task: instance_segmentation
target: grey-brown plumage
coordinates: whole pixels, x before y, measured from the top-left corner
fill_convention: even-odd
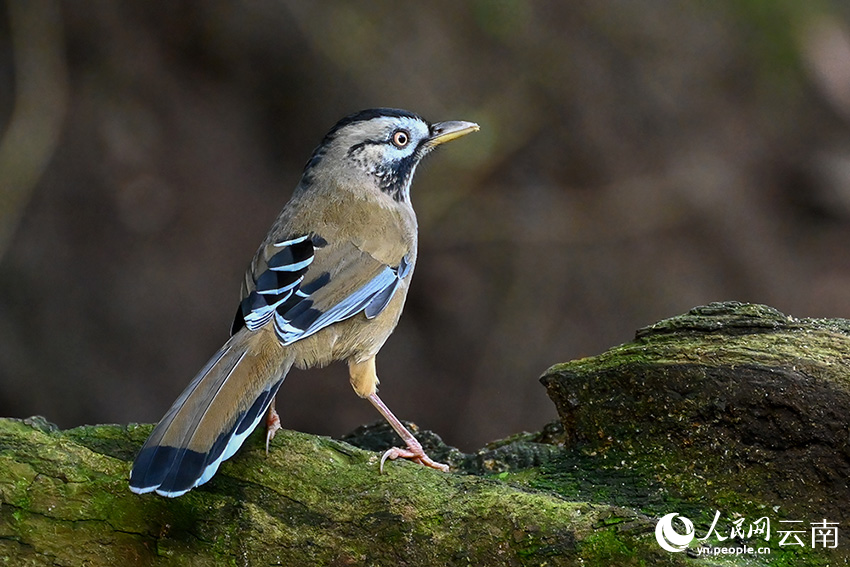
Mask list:
[[[136,459],[130,477],[130,489],[138,493],[154,492],[175,498],[212,478],[222,461],[233,455],[247,436],[266,415],[270,439],[278,423],[272,402],[290,367],[308,368],[342,360],[348,364],[351,383],[356,393],[370,401],[402,437],[408,447],[391,449],[381,459],[407,458],[443,470],[448,468],[429,459],[418,443],[378,398],[375,357],[399,320],[417,257],[417,223],[408,192],[418,162],[436,146],[479,129],[470,122],[445,122],[432,125],[413,113],[392,109],[371,109],[346,117],[328,133],[307,164],[299,186],[274,223],[247,270],[232,335],[184,391],[151,434]]]

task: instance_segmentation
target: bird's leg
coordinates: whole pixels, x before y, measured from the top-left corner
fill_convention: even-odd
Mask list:
[[[275,398],[273,397],[266,414],[266,456],[269,452],[269,444],[274,437],[277,431],[281,429],[281,425],[279,416],[275,408]]]
[[[387,459],[407,458],[426,466],[446,472],[450,469],[444,464],[435,462],[426,455],[421,445],[404,425],[395,416],[377,395],[376,391],[378,380],[376,372],[375,358],[374,356],[366,360],[358,362],[349,359],[350,382],[356,393],[361,397],[368,399],[381,414],[406,444],[406,449],[392,448],[385,452],[381,458],[380,471],[383,472],[383,465]]]
[[[382,401],[375,392],[366,397],[386,420],[405,443],[407,448],[405,449],[394,447],[386,451],[381,458],[380,467],[382,473],[384,464],[387,459],[393,460],[399,458],[405,458],[426,466],[440,470],[447,473],[449,469],[448,465],[436,462],[426,455],[421,445],[412,434],[396,417]]]

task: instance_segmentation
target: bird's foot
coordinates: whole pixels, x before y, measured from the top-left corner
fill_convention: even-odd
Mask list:
[[[281,429],[281,425],[280,418],[273,405],[270,405],[266,416],[266,440],[265,447],[267,456],[269,452],[269,444],[274,437],[277,431]]]
[[[388,450],[383,454],[380,463],[380,471],[382,474],[385,461],[400,458],[409,459],[420,464],[445,472],[449,471],[448,465],[436,462],[426,455],[421,445],[409,430],[405,427],[379,398],[377,393],[373,392],[366,397],[386,420],[396,433],[400,436],[407,446],[405,449],[395,447]],[[374,373],[374,358],[371,358],[371,372]]]
[[[449,472],[449,466],[445,464],[434,461],[426,455],[420,444],[414,440],[413,443],[408,442],[408,447],[404,449],[396,447],[391,448],[384,453],[381,458],[379,471],[383,473],[384,463],[388,460],[394,460],[400,458],[408,459],[425,466],[445,472]]]

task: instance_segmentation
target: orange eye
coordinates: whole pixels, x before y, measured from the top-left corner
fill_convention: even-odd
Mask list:
[[[392,138],[392,142],[396,147],[401,148],[405,147],[409,143],[410,139],[409,133],[404,130],[398,130],[393,134]]]

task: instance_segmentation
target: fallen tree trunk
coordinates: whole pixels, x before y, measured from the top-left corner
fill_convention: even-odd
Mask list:
[[[610,541],[659,555],[642,536],[651,530],[649,518],[612,506],[567,501],[559,496],[513,486],[502,481],[461,474],[445,474],[410,463],[390,463],[384,476],[378,473],[378,455],[339,441],[290,431],[280,432],[267,459],[260,436],[254,436],[239,455],[224,465],[214,481],[173,501],[152,495],[138,496],[128,492],[127,479],[131,457],[149,432],[150,426],[97,426],[58,432],[37,421],[0,420],[0,555],[13,565],[304,565],[517,565],[546,563],[568,565],[606,555]]]
[[[699,548],[695,540],[689,552],[671,553],[660,548],[654,531],[656,518],[675,511],[694,520],[697,536],[706,531],[715,512],[723,513],[717,533],[734,517],[811,521],[824,518],[841,523],[848,519],[850,444],[846,418],[850,403],[850,325],[845,321],[794,320],[766,307],[731,303],[710,305],[639,331],[636,340],[595,357],[552,367],[542,378],[562,418],[538,434],[522,434],[467,456],[441,444],[436,436],[421,435],[430,454],[452,464],[455,474],[446,474],[409,463],[389,462],[386,475],[377,474],[378,453],[354,447],[354,443],[377,451],[393,441],[383,426],[365,429],[343,441],[288,431],[279,432],[267,457],[258,434],[205,485],[175,500],[130,494],[126,480],[132,459],[151,426],[95,426],[59,431],[41,419],[0,420],[0,559],[11,565],[591,565],[686,565]],[[774,531],[768,559],[793,564],[828,564],[845,552],[825,545],[781,547]],[[766,561],[765,557],[721,558],[724,565]],[[699,565],[714,565],[715,558],[702,558]]]

